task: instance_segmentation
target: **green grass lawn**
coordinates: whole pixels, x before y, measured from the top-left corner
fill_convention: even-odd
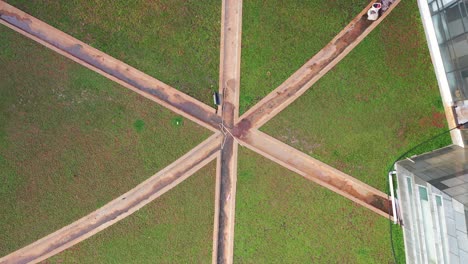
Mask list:
[[[84,241],[50,259],[50,263],[207,263],[211,262],[213,217],[214,211],[214,196],[216,163],[212,162],[169,192],[122,221],[112,226],[90,239]]]
[[[294,0],[284,0],[280,1],[268,0],[261,1],[243,1],[243,26],[242,45],[240,111],[244,112],[278,86],[299,68],[316,53],[320,50],[354,18],[370,2],[366,0],[339,1],[311,0],[298,1]]]
[[[63,31],[108,54],[208,104],[212,104],[212,91],[218,91],[219,46],[221,3],[217,1],[160,0],[156,1],[138,0],[128,1],[124,0],[112,1],[94,0],[78,1],[50,1],[8,0],[7,2]]]
[[[185,120],[179,125],[179,117],[109,81],[23,38],[6,28],[0,27],[0,153],[0,179],[7,183],[0,187],[0,231],[6,239],[0,239],[0,256],[69,223],[131,188],[177,158],[208,136],[208,132]],[[397,156],[426,138],[446,129],[442,106],[416,4],[412,1],[403,1],[391,15],[346,58],[303,96],[261,129],[267,133],[381,190],[386,192],[386,169]],[[235,261],[245,263],[392,263],[387,220],[241,147],[239,155],[239,171],[236,218]],[[218,90],[219,42],[221,1],[29,1],[9,0],[8,2],[109,54],[207,103],[211,103],[211,91]],[[53,258],[53,262],[79,263],[154,262],[210,262],[214,179],[212,165],[121,223]],[[369,2],[363,0],[341,1],[264,0],[243,2],[241,113],[245,111],[274,89],[332,39]],[[395,229],[399,263],[405,263],[400,230]],[[426,151],[451,143],[448,135],[419,150]]]
[[[0,255],[4,255],[38,239],[91,212],[133,187],[174,161],[211,134],[185,119],[181,126],[175,123],[180,117],[144,98],[106,79],[27,39],[5,27],[0,27],[0,66],[0,186]],[[192,205],[196,209],[202,210],[206,205]],[[206,223],[210,229],[212,224]]]
[[[412,1],[403,1],[392,14],[336,67],[317,83],[303,96],[264,126],[261,130],[294,147],[383,191],[387,191],[386,171],[395,158],[420,142],[447,129],[441,101],[416,3]],[[301,179],[280,179],[277,187],[262,189],[265,179],[257,179],[255,173],[246,169],[256,163],[255,159],[244,159],[244,164],[239,169],[239,204],[255,201],[246,212],[239,208],[236,241],[236,258],[243,262],[281,262],[294,258],[298,262],[343,263],[383,263],[392,262],[389,240],[388,222],[375,215],[348,211],[356,209],[335,209],[354,206],[336,195]],[[243,68],[241,102],[244,112],[281,83],[326,44],[366,5],[368,1],[283,1],[278,4],[274,1],[257,1],[244,3]],[[311,198],[297,198],[305,204],[303,208],[297,205],[296,197],[284,196],[285,188],[289,188],[292,180],[297,187],[299,197],[306,188],[315,196]],[[448,134],[417,150],[420,153],[450,144],[450,138]],[[404,255],[401,231],[397,228],[395,232],[399,262],[404,263]],[[307,249],[291,249],[289,243],[295,230],[299,234],[297,247],[308,245]],[[294,175],[265,167],[265,175],[274,181],[277,174]],[[256,180],[248,190],[242,190],[242,179],[247,175]],[[329,215],[341,220],[334,220],[337,226],[329,226],[331,220],[321,215]],[[345,228],[345,232],[324,237],[322,233],[332,234],[339,228]],[[275,215],[280,212],[287,216],[282,219]],[[267,233],[259,225],[272,228]],[[265,201],[278,198],[278,204]],[[282,230],[280,226],[287,226],[292,229]],[[354,245],[344,249],[339,245]],[[320,255],[323,259],[313,259]]]
[[[316,185],[296,174],[246,149],[241,149],[239,159],[238,191],[236,209],[235,263],[388,263],[392,260],[389,245],[388,220],[334,193]]]
[[[326,75],[304,95],[262,128],[267,133],[381,190],[386,191],[385,177],[387,168],[393,160],[408,149],[431,136],[447,129],[445,118],[436,80],[427,47],[416,3],[403,1],[387,19],[330,72]],[[451,143],[448,134],[440,143],[444,145]]]

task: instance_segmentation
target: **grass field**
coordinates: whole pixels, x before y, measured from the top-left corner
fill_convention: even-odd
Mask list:
[[[50,1],[8,0],[7,2],[63,31],[120,60],[208,104],[212,104],[212,91],[218,91],[219,46],[221,3],[216,1],[195,1],[167,0],[149,1],[145,0],[123,1],[106,1],[100,0],[78,1]]]
[[[262,130],[296,148],[383,191],[387,191],[386,171],[396,157],[420,142],[447,129],[443,110],[416,3],[404,0],[391,15],[345,59],[302,97],[264,126]],[[337,225],[349,227],[341,235],[335,234],[328,249],[337,248],[341,245],[357,243],[350,249],[341,248],[334,255],[341,254],[352,263],[383,263],[392,261],[389,241],[388,222],[374,216],[355,212],[349,213],[348,209],[329,211],[345,201],[333,200],[323,188],[315,188],[312,192],[320,198],[312,199],[314,216],[332,214],[337,218],[345,218]],[[248,56],[244,48],[245,64],[272,64],[267,72],[271,83],[264,83],[264,90],[270,91],[280,84],[291,72],[285,73],[272,67],[280,65],[288,69],[294,58],[293,53],[298,48],[293,45],[281,51],[272,51],[270,55],[255,57]],[[418,150],[419,153],[450,144],[449,134]],[[402,236],[400,229],[395,229],[398,262],[404,263]],[[309,43],[310,54],[314,54],[326,42],[315,39]],[[243,83],[256,83],[265,81],[265,76],[251,77],[245,73]],[[336,33],[348,20],[346,16],[329,18],[337,22]],[[268,247],[273,252],[291,253],[282,244]],[[319,27],[313,31],[316,36],[325,36],[331,29]],[[252,37],[261,50],[262,43],[278,43],[275,37],[259,41]],[[255,227],[249,222],[245,222],[245,234],[255,234]],[[308,27],[307,21],[301,24],[295,21],[297,35]],[[264,24],[272,24],[279,16],[264,16]],[[277,209],[269,206],[252,207],[252,212]],[[328,234],[327,220],[315,226]],[[326,255],[317,248],[310,248],[311,256]],[[294,207],[290,197],[281,203],[285,208]],[[358,246],[362,234],[366,234],[369,242]],[[334,10],[338,9],[337,2],[329,2],[327,7]],[[292,69],[297,69],[306,58],[299,58]],[[308,225],[303,233],[311,232],[310,236],[319,234],[309,231],[314,227]],[[279,227],[282,220],[278,218],[272,225]],[[324,238],[309,239],[319,244]],[[314,223],[317,217],[303,217]],[[293,21],[291,17],[280,16],[285,21]],[[363,251],[368,259],[359,259]],[[255,258],[268,258],[269,253]],[[265,193],[258,191],[254,193],[260,196]],[[348,226],[346,221],[356,221]],[[278,54],[286,54],[281,60]],[[331,258],[323,262],[334,262]],[[360,1],[363,7],[367,1]],[[278,192],[271,197],[279,197]],[[249,240],[241,240],[250,245]],[[330,205],[329,200],[337,202]],[[239,258],[244,254],[239,251]],[[361,230],[363,224],[367,229]],[[271,243],[266,239],[265,245]]]
[[[209,135],[208,131],[186,120],[179,126],[174,121],[180,117],[110,81],[60,56],[4,27],[0,27],[1,40],[0,45],[0,62],[2,69],[0,73],[0,168],[0,234],[0,256],[29,243],[85,215],[132,188],[181,156]],[[205,208],[192,205],[196,209]],[[206,223],[210,229],[212,224]]]
[[[7,236],[0,240],[0,256],[74,220],[134,186],[206,138],[209,133],[184,120],[182,127],[174,125],[179,117],[80,67],[0,26],[0,35],[8,41],[0,41],[1,80],[0,93],[0,176],[7,184],[0,188],[0,232]],[[301,98],[261,129],[267,133],[381,190],[386,192],[386,169],[399,154],[447,127],[416,4],[412,1],[403,1],[393,13],[345,59]],[[392,263],[387,220],[242,148],[239,154],[239,171],[236,218],[235,261],[243,263]],[[219,57],[220,1],[112,1],[32,1],[15,1],[8,2],[109,54],[207,103],[211,102],[211,91],[217,90]],[[151,262],[209,262],[213,204],[213,164],[188,181],[133,216],[97,236],[53,258],[52,262],[80,263]],[[246,110],[275,88],[334,37],[368,2],[363,0],[341,1],[260,0],[243,2],[241,113]],[[402,236],[396,229],[398,263],[404,262]],[[425,151],[451,143],[448,135],[418,151]],[[128,246],[130,254],[123,254]]]
[[[441,100],[426,43],[416,3],[404,0],[391,15],[338,65],[315,85],[302,97],[261,129],[268,133],[341,170],[346,172],[379,189],[386,190],[386,181],[382,180],[388,167],[396,157],[421,141],[446,129],[446,123]],[[445,145],[451,143],[448,135],[439,143]]]
[[[240,157],[236,211],[235,264],[236,263],[391,263],[391,254],[389,246],[388,220],[332,192],[322,188],[278,165],[250,151],[242,149]],[[258,164],[264,164],[261,168]]]
[[[304,1],[288,0],[279,1],[266,0],[262,1],[244,1],[243,7],[242,64],[240,106],[241,114],[278,86],[337,35],[369,2],[365,0],[339,1],[320,1],[308,0]]]
[[[211,259],[212,245],[212,232],[214,208],[214,191],[216,163],[212,162],[172,190],[129,217],[100,233],[96,236],[77,245],[50,259],[50,263],[209,263]]]

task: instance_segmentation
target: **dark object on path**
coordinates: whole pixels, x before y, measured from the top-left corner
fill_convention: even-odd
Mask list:
[[[214,92],[213,94],[213,98],[214,104],[218,106],[219,105],[221,104],[220,94],[218,92]]]

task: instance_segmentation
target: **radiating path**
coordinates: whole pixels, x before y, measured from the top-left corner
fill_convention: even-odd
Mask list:
[[[257,130],[251,129],[241,140],[244,146],[291,170],[306,178],[343,196],[387,218],[391,209],[391,203],[388,199],[386,194],[324,163],[319,161],[268,135]]]
[[[359,14],[329,43],[298,70],[277,88],[241,116],[238,126],[243,129],[250,128],[258,128],[264,124],[293,102],[330,70],[357,46],[370,32],[377,27],[380,23],[396,6],[401,0],[396,0],[382,15],[378,20],[374,21],[367,20],[367,12],[374,2],[372,2]]]
[[[220,263],[232,263],[234,246],[235,207],[237,172],[237,165],[238,147],[237,140],[233,137],[231,133],[239,114],[240,63],[241,47],[242,21],[242,0],[224,0],[222,4],[220,59],[220,92],[222,100],[222,119],[221,130],[225,135],[224,143],[221,152],[219,165],[217,169],[217,189],[215,213],[215,219],[213,249],[213,262]]]
[[[99,209],[75,222],[39,240],[0,259],[0,264],[13,263],[36,263],[46,259],[84,240],[121,220],[135,212],[142,207],[176,186],[204,166],[217,157],[222,139],[222,133],[216,133],[183,156],[153,176],[126,193],[115,199]]]
[[[372,31],[394,8],[400,1],[396,0],[378,20],[373,22],[367,20],[366,13],[373,1],[324,48],[282,84],[241,117],[238,118],[239,111],[241,35],[242,29],[242,0],[223,0],[222,5],[220,60],[220,93],[223,97],[219,115],[215,113],[215,109],[124,63],[9,5],[0,0],[0,23],[100,74],[215,132],[216,133],[185,155],[141,184],[92,213],[73,223],[35,242],[0,259],[0,263],[36,263],[60,252],[91,236],[126,217],[172,188],[214,159],[218,157],[213,243],[213,263],[233,263],[235,206],[237,167],[237,148],[240,143],[275,162],[385,217],[390,217],[389,202],[384,193],[285,144],[257,130],[262,125],[276,115],[300,96],[332,68]]]
[[[0,23],[24,35],[74,61],[130,89],[195,122],[200,125],[213,131],[217,131],[220,120],[219,116],[215,114],[215,109],[138,70],[84,43],[61,31],[37,19],[0,0]]]

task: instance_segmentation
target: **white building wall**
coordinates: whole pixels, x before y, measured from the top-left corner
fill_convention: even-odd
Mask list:
[[[418,0],[419,8],[430,52],[440,91],[448,124],[450,128],[457,126],[454,114],[452,110],[454,99],[451,94],[449,85],[443,62],[432,19],[427,0]],[[465,145],[462,132],[458,129],[450,131],[453,144],[464,147]],[[451,0],[444,0],[443,3],[448,4],[455,1]]]
[[[403,230],[404,234],[406,259],[407,263],[415,264],[422,263],[447,263],[451,264],[468,263],[468,236],[467,231],[465,206],[446,194],[397,164],[398,198],[399,206],[403,220]],[[428,201],[421,201],[419,187],[424,187],[427,191]],[[437,204],[437,195],[442,203]],[[430,210],[424,209],[424,206],[429,206]]]

